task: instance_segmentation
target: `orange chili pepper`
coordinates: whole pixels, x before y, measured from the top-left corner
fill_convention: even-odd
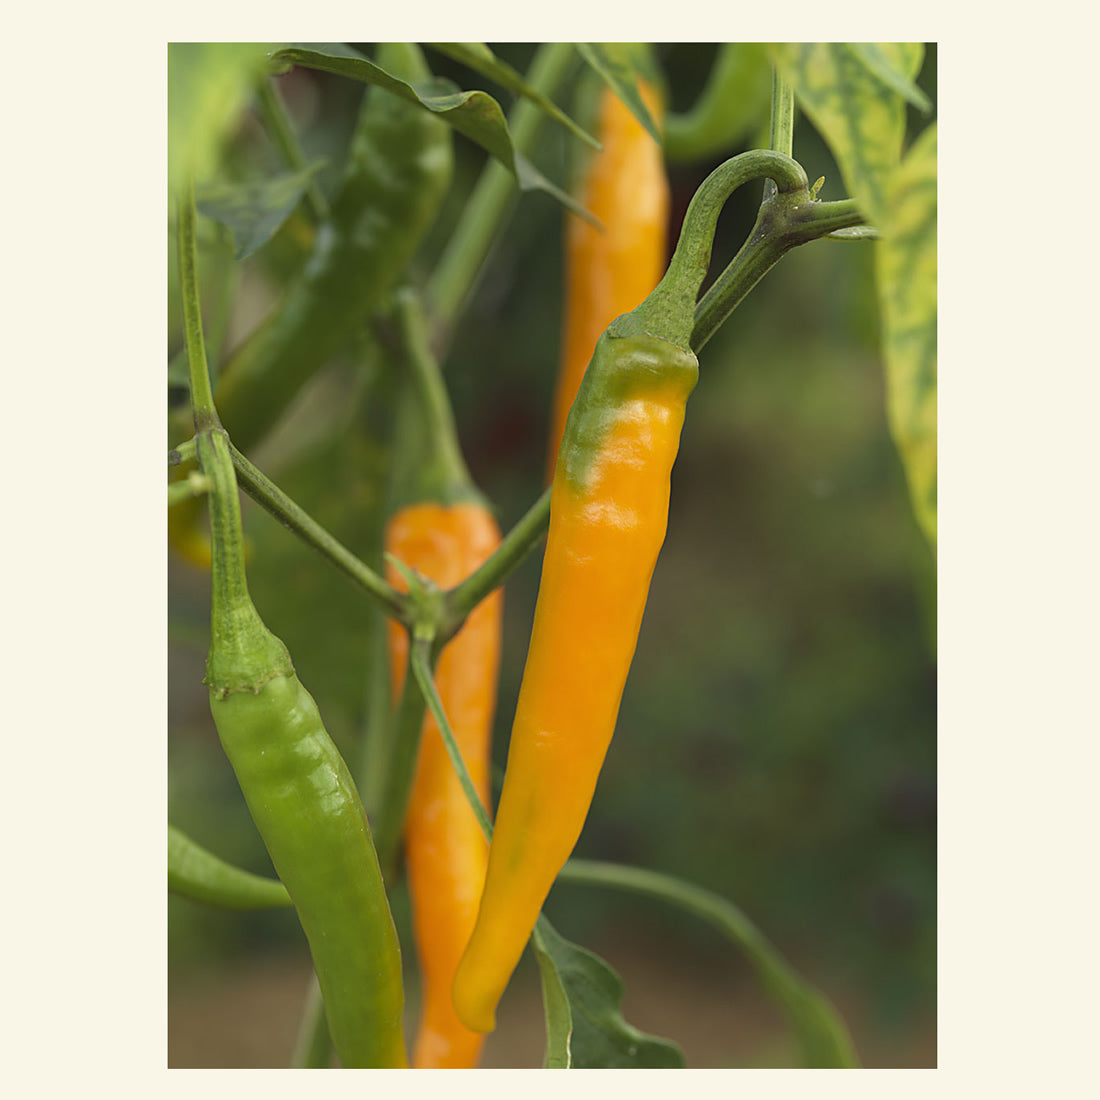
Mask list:
[[[551,425],[548,477],[552,475],[568,414],[597,341],[610,321],[636,307],[654,288],[665,270],[669,190],[662,149],[609,87],[600,95],[598,133],[603,152],[592,153],[585,167],[577,199],[605,225],[602,231],[576,216],[569,219],[566,234],[566,299],[562,354]],[[658,126],[663,116],[662,98],[655,84],[641,80],[638,91]]]
[[[413,1052],[413,1068],[474,1068],[478,1061],[484,1037],[460,1024],[450,998],[454,973],[474,925],[488,858],[488,844],[455,774],[437,724],[429,712],[423,723],[415,777],[404,828],[406,863],[413,908],[413,923],[421,975],[422,1003],[420,1025]],[[489,805],[489,764],[500,649],[502,590],[497,590],[476,607],[456,636],[444,648],[436,665],[435,684],[471,779],[484,804]],[[473,502],[450,505],[423,503],[404,508],[390,519],[385,538],[387,552],[445,589],[466,579],[496,548],[501,538],[495,521],[485,506]],[[408,631],[391,620],[387,626],[394,698],[403,688],[408,647]],[[393,564],[387,566],[390,583],[402,591],[409,587]]]
[[[488,859],[488,844],[453,767],[441,733],[429,709],[424,718],[402,826],[421,982],[421,1020],[413,1054],[414,1068],[474,1068],[484,1039],[459,1021],[451,1001],[452,978],[474,924]],[[501,541],[498,527],[485,501],[478,495],[463,460],[445,387],[429,345],[426,321],[416,294],[409,289],[395,295],[395,319],[404,342],[408,384],[398,429],[421,441],[421,449],[409,455],[410,466],[396,472],[397,509],[387,524],[384,538],[389,583],[404,592],[409,585],[394,559],[444,590],[460,584],[489,558]],[[489,766],[500,652],[502,593],[499,589],[482,601],[439,653],[433,680],[463,761],[482,804],[489,806]],[[387,628],[394,698],[402,694],[409,650],[409,631],[391,619]]]
[[[666,532],[671,472],[677,453],[688,398],[698,378],[698,362],[690,346],[696,300],[710,260],[714,232],[723,203],[736,186],[765,176],[782,192],[809,201],[805,173],[793,160],[776,152],[757,150],[729,160],[706,178],[687,210],[677,247],[662,281],[638,308],[613,320],[599,339],[569,415],[551,486],[549,530],[528,654],[517,705],[477,923],[455,976],[453,998],[460,1020],[477,1031],[493,1030],[496,1008],[555,879],[579,837],[613,733],[657,558]]]
[[[699,373],[692,353],[651,335],[601,338],[572,414],[551,491],[550,524],[530,644],[510,740],[505,781],[498,807],[490,858],[477,924],[455,978],[454,999],[460,1018],[479,1031],[493,1030],[495,1007],[515,967],[551,885],[579,837],[614,730],[622,693],[635,649],[653,571],[666,532],[671,468],[677,454],[686,401]]]

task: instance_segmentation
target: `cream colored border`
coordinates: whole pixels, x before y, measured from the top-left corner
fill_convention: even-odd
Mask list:
[[[627,1088],[636,1096],[875,1097],[1079,1095],[1094,1037],[1095,915],[1096,640],[1096,440],[1095,233],[1090,215],[1097,182],[1092,9],[1055,3],[1023,9],[927,1],[904,10],[868,3],[626,5],[555,2],[544,23],[531,5],[201,3],[171,7],[132,3],[45,6],[10,14],[5,65],[5,375],[10,387],[4,406],[6,661],[4,751],[6,1078],[17,1096],[107,1090],[114,1096],[297,1096],[305,1086],[296,1075],[270,1071],[165,1071],[163,862],[165,655],[162,480],[165,42],[182,39],[275,39],[388,38],[579,38],[676,40],[933,38],[940,42],[941,524],[941,1069],[920,1071],[690,1071],[680,1076],[488,1072],[442,1076],[324,1074],[310,1078],[311,1095],[601,1096]]]

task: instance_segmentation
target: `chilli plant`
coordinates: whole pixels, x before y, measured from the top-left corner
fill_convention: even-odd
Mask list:
[[[892,436],[931,573],[936,535],[936,127],[919,44],[723,44],[698,53],[712,64],[692,87],[659,44],[273,44],[177,44],[169,46],[169,533],[177,639],[203,646],[212,725],[275,874],[245,870],[228,837],[169,824],[169,891],[202,905],[242,910],[291,908],[307,941],[315,975],[288,1064],[317,1067],[476,1067],[508,1001],[500,1002],[529,944],[542,982],[546,1067],[683,1067],[681,1046],[628,1025],[622,1014],[623,982],[598,955],[567,940],[543,912],[555,883],[555,924],[571,921],[558,901],[600,886],[707,923],[743,953],[790,1026],[800,1066],[859,1066],[847,1023],[728,897],[614,851],[575,855],[614,735],[644,785],[644,813],[673,832],[675,767],[631,751],[630,671],[650,594],[677,582],[654,570],[677,521],[674,462],[691,440],[695,405],[717,407],[715,375],[770,369],[759,348],[737,362],[738,325],[707,346],[764,277],[792,250],[863,250],[871,261],[884,396],[878,413]],[[711,452],[710,508],[721,513],[738,444],[736,417]],[[718,218],[729,203],[752,221],[739,247],[726,249]],[[708,719],[684,700],[662,736],[674,742]],[[533,442],[535,478],[516,470],[514,437]],[[698,633],[719,637],[709,606],[694,615]],[[786,302],[782,323],[798,327],[799,302]]]

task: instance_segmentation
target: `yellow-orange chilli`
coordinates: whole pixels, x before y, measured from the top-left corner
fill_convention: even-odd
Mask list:
[[[656,286],[665,268],[669,190],[662,149],[611,89],[605,88],[600,96],[598,134],[603,150],[589,155],[577,193],[578,200],[603,223],[603,231],[574,215],[569,215],[566,236],[566,297],[562,351],[550,432],[548,474],[552,475],[566,420],[598,338],[613,319],[637,307]],[[656,87],[642,80],[638,88],[654,120],[660,125],[664,105]]]
[[[461,1024],[451,1002],[451,987],[457,965],[474,925],[488,859],[488,845],[453,769],[436,722],[429,713],[423,724],[414,782],[403,832],[415,938],[421,977],[421,1015],[412,1058],[413,1068],[473,1068],[479,1059],[484,1037]],[[435,684],[469,774],[483,802],[488,805],[491,738],[499,668],[502,592],[499,588],[474,609],[457,635],[444,647],[435,670]],[[470,502],[451,505],[420,503],[396,512],[386,527],[385,550],[441,587],[450,588],[464,580],[490,556],[501,540],[497,524],[484,505]],[[394,698],[398,697],[404,682],[408,644],[407,632],[393,621],[387,628]],[[399,591],[408,588],[403,577],[391,564],[387,578]]]
[[[601,338],[569,418],[552,485],[549,530],[529,649],[512,729],[506,769],[477,923],[457,972],[453,994],[458,1016],[473,1030],[492,1031],[497,1006],[555,878],[569,856],[581,832],[615,725],[655,566],[667,527],[671,469],[677,455],[686,402],[699,373],[692,353],[649,334],[618,337],[609,332]]]

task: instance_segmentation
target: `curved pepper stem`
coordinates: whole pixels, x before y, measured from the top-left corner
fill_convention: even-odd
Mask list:
[[[631,313],[615,319],[608,332],[619,337],[645,332],[676,344],[686,349],[690,347],[696,301],[709,266],[717,222],[723,206],[735,189],[748,182],[762,178],[773,179],[779,193],[797,196],[804,192],[806,203],[810,202],[807,177],[801,166],[789,156],[771,150],[753,150],[731,158],[714,170],[703,182],[688,207],[675,251],[663,278],[646,300]]]

